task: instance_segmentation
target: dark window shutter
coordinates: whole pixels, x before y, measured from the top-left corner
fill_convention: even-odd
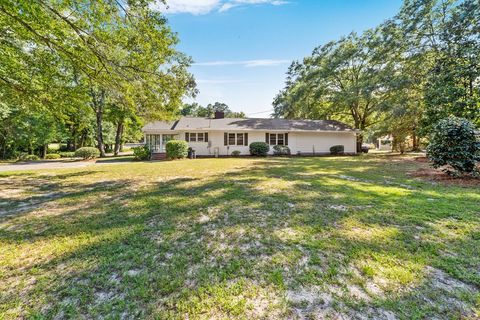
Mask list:
[[[266,133],[265,136],[265,141],[268,145],[269,143],[269,133]]]
[[[227,146],[228,144],[228,135],[225,131],[224,136],[224,145]]]
[[[288,133],[285,133],[284,136],[285,137],[284,140],[284,145],[287,146],[288,146]]]
[[[207,142],[208,142],[208,132],[205,132],[204,135],[204,141]]]
[[[185,141],[189,142],[189,134],[187,131],[185,134]]]
[[[248,146],[248,133],[245,133],[244,136],[244,146]]]

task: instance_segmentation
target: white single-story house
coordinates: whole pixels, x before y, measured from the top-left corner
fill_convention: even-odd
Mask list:
[[[175,121],[157,121],[146,124],[143,128],[145,143],[151,150],[155,159],[164,158],[166,142],[173,139],[181,139],[187,141],[190,147],[195,150],[197,156],[209,156],[214,157],[231,155],[235,151],[239,151],[241,155],[249,155],[249,144],[253,142],[267,142],[271,147],[269,153],[273,153],[273,146],[278,145],[288,146],[292,155],[321,155],[330,153],[330,147],[337,145],[343,145],[345,154],[356,154],[356,136],[358,131],[340,122],[332,120],[299,120],[255,118],[224,118],[223,112],[216,112],[214,118],[183,117]]]

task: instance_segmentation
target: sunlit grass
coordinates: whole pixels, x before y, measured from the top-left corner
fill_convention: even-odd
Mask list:
[[[225,318],[385,318],[392,315],[401,318],[475,318],[480,316],[480,218],[478,189],[447,186],[411,178],[407,173],[425,165],[408,157],[371,156],[330,158],[206,159],[161,162],[146,162],[93,166],[87,168],[0,173],[0,319],[33,318],[183,318],[196,319]]]

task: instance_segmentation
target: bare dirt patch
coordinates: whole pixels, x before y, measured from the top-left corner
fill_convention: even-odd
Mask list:
[[[410,175],[409,176],[432,182],[440,183],[446,185],[464,186],[467,187],[476,186],[480,186],[480,179],[470,176],[457,177],[453,177],[443,172],[443,171],[431,168],[421,168],[407,174]]]
[[[427,163],[428,162],[428,158],[424,156],[420,157],[416,157],[413,159],[417,162],[423,163]]]

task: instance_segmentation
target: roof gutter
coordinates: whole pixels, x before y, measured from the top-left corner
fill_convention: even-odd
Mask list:
[[[204,131],[227,132],[280,132],[296,133],[294,132],[307,133],[360,133],[363,131],[358,129],[344,130],[340,130],[336,131],[332,130],[291,130],[269,129],[237,129],[233,128],[229,129],[223,129],[201,128],[188,128],[186,129],[155,129],[141,130],[144,132],[155,132],[159,131],[166,132],[179,132],[200,131]]]

